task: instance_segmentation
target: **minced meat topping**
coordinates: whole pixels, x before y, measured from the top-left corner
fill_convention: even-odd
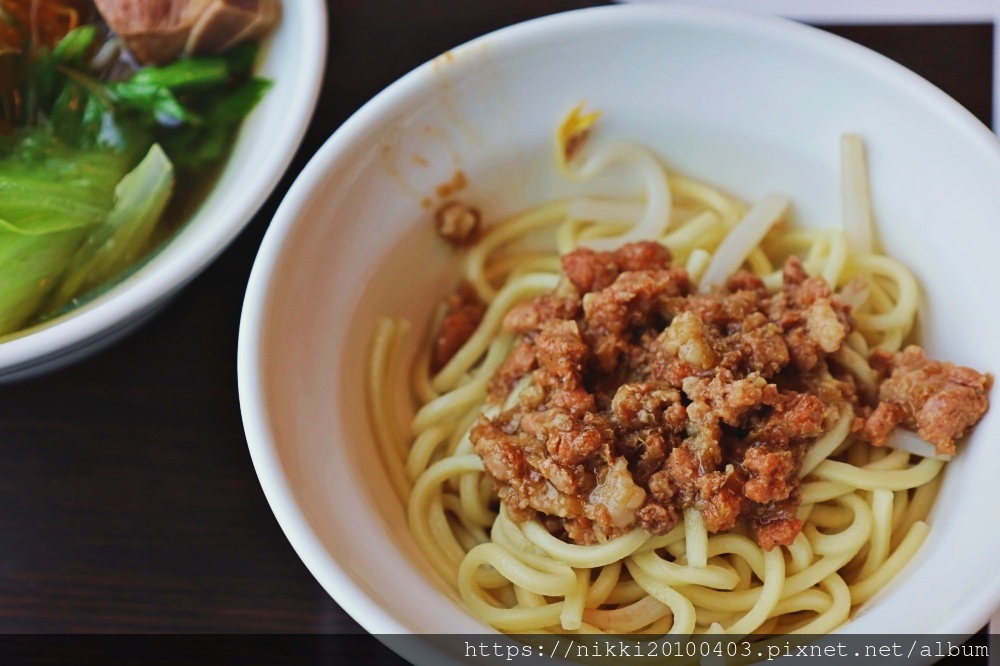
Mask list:
[[[991,376],[926,358],[918,346],[896,354],[877,352],[870,361],[881,383],[877,395],[866,405],[852,376],[829,359],[855,327],[849,309],[820,277],[808,277],[798,259],[790,258],[784,268],[782,290],[770,294],[758,277],[742,272],[732,276],[723,289],[707,294],[696,293],[685,269],[671,265],[670,251],[656,242],[638,242],[608,253],[581,249],[562,257],[563,279],[554,291],[518,305],[505,316],[504,327],[520,336],[516,346],[489,384],[489,401],[507,407],[492,418],[480,416],[470,437],[511,516],[522,521],[537,517],[557,536],[575,543],[594,543],[598,531],[611,539],[640,525],[653,534],[664,534],[677,524],[688,506],[702,511],[709,532],[727,530],[746,520],[764,549],[791,544],[803,525],[796,517],[798,473],[805,450],[849,408],[855,411],[854,433],[879,446],[897,424],[912,428],[943,452],[954,452],[954,441],[984,414]]]

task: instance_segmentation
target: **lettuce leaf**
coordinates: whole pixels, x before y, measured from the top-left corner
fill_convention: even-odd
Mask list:
[[[120,154],[103,150],[81,151],[69,148],[49,136],[32,133],[0,159],[0,337],[35,321],[55,314],[89,292],[119,278],[147,251],[150,238],[171,197],[175,169],[161,148],[155,144],[136,168],[127,172],[128,160]]]
[[[109,151],[76,151],[63,145],[46,132],[40,131],[0,145],[0,335],[17,330],[37,317],[51,292],[60,282],[67,264],[87,238],[90,232],[106,220],[114,202],[114,188],[129,167],[120,155]]]
[[[54,295],[46,309],[51,312],[56,312],[70,303],[75,298],[116,279],[135,263],[148,248],[150,239],[171,197],[174,181],[174,168],[161,147],[155,143],[140,164],[121,180],[115,190],[115,203],[105,222],[92,232],[70,261],[61,285]]]

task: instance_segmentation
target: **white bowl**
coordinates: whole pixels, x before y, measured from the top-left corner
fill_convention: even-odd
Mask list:
[[[364,414],[363,366],[376,316],[407,317],[423,332],[434,304],[454,287],[457,257],[435,238],[430,214],[420,200],[460,168],[471,183],[462,196],[479,205],[490,219],[553,197],[562,191],[551,161],[553,128],[578,101],[603,110],[600,137],[626,137],[650,145],[672,165],[753,201],[772,189],[790,195],[802,225],[839,225],[839,136],[848,130],[866,137],[879,233],[887,251],[913,268],[926,291],[920,314],[921,340],[932,355],[995,372],[1000,368],[1000,316],[990,293],[998,284],[995,251],[1000,241],[1000,148],[994,136],[959,105],[922,79],[875,53],[821,31],[784,21],[677,7],[621,6],[585,10],[535,20],[485,36],[425,64],[375,97],[334,134],[294,184],[269,228],[250,279],[239,335],[239,386],[246,433],[258,476],[277,519],[306,566],[343,608],[371,633],[440,633],[485,631],[432,572],[414,543],[378,457]],[[994,408],[947,471],[928,540],[906,571],[844,627],[847,632],[955,634],[981,629],[1000,599],[1000,485],[993,478],[1000,465],[1000,417]]]
[[[326,3],[322,0],[295,0],[284,2],[281,23],[264,43],[258,74],[273,81],[273,86],[243,124],[231,154],[211,192],[176,236],[136,272],[98,297],[61,316],[25,330],[0,343],[0,382],[12,381],[62,366],[117,340],[151,316],[216,257],[250,221],[278,183],[304,136],[321,88],[326,52]]]

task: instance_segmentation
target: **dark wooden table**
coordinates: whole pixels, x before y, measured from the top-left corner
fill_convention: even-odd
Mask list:
[[[259,244],[274,211],[291,182],[326,138],[352,113],[394,79],[445,50],[488,31],[540,15],[604,3],[577,0],[330,0],[329,51],[324,92],[304,143],[280,186],[242,235],[221,258],[148,325],[115,347],[72,367],[29,381],[0,387],[0,631],[10,633],[209,632],[357,633],[360,629],[309,575],[280,531],[257,482],[244,439],[236,386],[237,330],[246,281]],[[845,27],[832,30],[883,52],[937,83],[987,123],[991,110],[991,25],[907,27]],[[344,650],[367,651],[375,642],[354,642]]]

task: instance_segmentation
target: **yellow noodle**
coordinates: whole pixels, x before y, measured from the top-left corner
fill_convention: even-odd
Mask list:
[[[650,535],[641,527],[609,540],[596,531],[597,544],[581,545],[555,538],[539,520],[514,521],[498,498],[468,433],[479,415],[496,416],[502,407],[485,405],[486,386],[513,346],[512,336],[500,333],[502,319],[514,306],[558,286],[561,256],[584,243],[597,248],[642,221],[655,222],[659,204],[668,203],[664,224],[656,236],[697,284],[726,235],[744,216],[748,207],[723,192],[684,175],[663,173],[668,190],[636,200],[589,199],[553,202],[496,224],[465,256],[464,276],[488,307],[476,332],[434,377],[430,377],[430,344],[419,346],[409,377],[419,407],[408,426],[396,416],[393,382],[405,325],[382,319],[375,329],[366,370],[366,395],[372,432],[393,487],[406,501],[412,536],[434,570],[458,591],[467,608],[491,627],[510,632],[637,633],[670,634],[784,632],[824,633],[836,629],[904,567],[929,531],[924,520],[939,486],[943,462],[928,458],[913,463],[904,451],[877,450],[850,435],[855,413],[848,406],[807,450],[800,465],[798,518],[806,524],[791,545],[764,550],[745,527],[709,535],[701,510],[688,506],[681,522],[665,535]],[[845,299],[853,298],[856,327],[831,358],[857,379],[862,393],[876,389],[877,377],[866,361],[872,347],[898,349],[913,326],[920,289],[904,265],[881,255],[853,252],[841,231],[789,229],[781,223],[748,253],[745,265],[773,290],[782,287],[782,263],[793,253],[801,254],[807,274],[821,276],[834,290],[846,284]],[[617,156],[638,166],[649,184],[662,181],[651,166],[659,163],[635,146],[620,144]],[[557,250],[528,251],[523,242],[542,229]],[[510,394],[505,410],[516,401],[524,381]]]
[[[654,552],[632,554],[632,560],[646,572],[665,584],[677,586],[684,585],[700,585],[716,589],[732,590],[736,585],[739,578],[736,572],[719,566],[707,565],[703,567],[695,567],[681,564],[662,559]]]
[[[412,483],[406,470],[403,457],[398,454],[399,448],[394,440],[395,430],[391,425],[396,419],[390,408],[394,401],[387,399],[391,393],[386,384],[387,378],[391,376],[388,371],[391,350],[395,337],[396,324],[391,320],[383,318],[378,321],[372,343],[367,372],[367,380],[369,420],[378,449],[392,485],[402,503],[406,503],[411,491]]]
[[[882,471],[905,470],[909,467],[910,454],[902,450],[889,450],[885,448],[874,448],[870,457],[871,462],[865,465],[865,469],[871,470]]]
[[[829,633],[847,621],[851,610],[851,595],[847,585],[840,576],[834,573],[825,578],[820,584],[829,593],[831,600],[830,606],[811,621],[794,629],[792,633],[798,633],[808,635]]]
[[[859,578],[865,578],[881,566],[887,558],[889,553],[892,528],[892,513],[893,491],[886,489],[877,489],[872,492],[872,505],[873,525],[870,549],[864,565],[859,574]]]
[[[800,485],[800,495],[802,504],[811,504],[828,501],[838,497],[855,491],[854,487],[847,483],[837,483],[830,481],[807,481]]]
[[[857,605],[865,602],[886,585],[905,565],[911,559],[930,531],[929,525],[921,521],[917,521],[907,532],[900,544],[884,563],[868,577],[850,587],[852,604]]]
[[[673,197],[694,199],[714,210],[728,226],[734,225],[746,214],[746,207],[743,203],[724,193],[720,190],[682,174],[672,173],[668,182]]]
[[[774,267],[764,251],[760,247],[756,247],[747,257],[747,264],[750,271],[754,274],[760,276],[768,275],[774,271]]]
[[[651,536],[644,530],[638,527],[628,534],[598,545],[587,546],[566,543],[553,536],[537,522],[531,521],[524,524],[522,529],[528,539],[555,559],[566,563],[572,566],[594,568],[622,560],[641,546]]]
[[[601,567],[596,579],[590,585],[585,603],[586,608],[591,609],[596,608],[604,604],[618,583],[622,568],[622,561],[616,561]]]
[[[646,596],[646,591],[634,580],[619,582],[606,599],[606,603],[610,605],[620,605],[633,603]]]
[[[541,608],[547,606],[547,602],[543,596],[516,585],[513,589],[517,605],[524,608]]]
[[[566,201],[557,201],[545,205],[509,220],[504,224],[495,225],[467,254],[465,265],[465,277],[483,301],[489,303],[496,297],[497,293],[489,283],[484,274],[488,256],[498,248],[536,229],[556,223],[564,217],[569,205]]]
[[[434,378],[432,383],[435,389],[442,392],[454,390],[458,385],[461,378],[481,356],[490,345],[499,329],[502,318],[512,306],[532,296],[552,290],[559,280],[555,275],[542,273],[523,275],[508,283],[496,294],[496,298],[491,302],[480,324],[473,335]]]
[[[923,458],[919,463],[904,470],[884,471],[861,469],[849,464],[831,460],[826,460],[819,465],[814,472],[818,478],[837,482],[850,483],[861,489],[870,490],[881,488],[892,490],[899,490],[917,487],[929,483],[940,471],[944,461],[931,458]]]
[[[491,510],[487,504],[482,501],[480,479],[480,475],[476,473],[470,473],[459,476],[459,496],[463,514],[467,522],[486,529],[495,523],[497,512]]]
[[[485,359],[481,363],[470,380],[424,405],[414,417],[411,426],[414,433],[420,433],[439,421],[452,418],[455,412],[460,412],[480,401],[489,380],[508,354],[513,338],[510,334],[501,334],[489,343]]]
[[[772,616],[778,616],[807,611],[812,611],[821,614],[829,609],[833,603],[832,596],[818,589],[812,588],[782,600],[778,603],[772,611]]]
[[[741,618],[726,628],[726,633],[741,635],[746,635],[758,629],[770,615],[782,597],[785,580],[785,562],[780,548],[765,552],[765,570],[763,583],[757,600],[753,607]]]
[[[825,280],[832,288],[836,288],[840,282],[840,278],[845,266],[848,251],[847,240],[842,232],[836,232],[830,235],[829,246],[829,251],[826,263],[821,274]]]
[[[434,389],[431,380],[430,371],[432,351],[431,345],[422,345],[418,352],[413,364],[411,376],[411,383],[414,393],[420,404],[427,404],[441,395]]]
[[[458,498],[452,494],[448,493],[442,495],[441,500],[443,508],[454,516],[465,533],[474,541],[476,545],[490,541],[490,536],[482,526],[470,522],[462,504]],[[472,548],[465,548],[466,552]]]
[[[406,463],[406,467],[410,478],[414,480],[425,471],[429,465],[435,451],[447,437],[449,433],[446,427],[432,427],[420,433],[415,439],[410,450]]]
[[[696,248],[690,254],[685,267],[692,280],[699,281],[707,268],[711,258],[711,255],[701,248]]]
[[[942,482],[942,477],[939,475],[926,484],[918,488],[913,492],[902,520],[893,535],[892,547],[897,548],[902,536],[909,533],[912,527],[916,522],[924,520],[927,516]]]
[[[850,432],[851,425],[854,413],[846,408],[834,426],[829,431],[810,446],[802,461],[799,474],[802,478],[812,472],[838,448]]]
[[[456,568],[435,539],[428,517],[431,512],[431,502],[440,496],[442,482],[448,477],[471,471],[481,471],[483,467],[481,459],[473,454],[467,456],[447,458],[433,465],[422,475],[418,478],[410,495],[408,506],[408,518],[415,540],[425,553],[434,554],[429,559],[432,566],[447,580],[453,580]]]
[[[610,610],[599,610],[593,609],[584,611],[583,617],[586,622],[607,632],[620,633],[631,633],[636,632],[658,620],[672,615],[669,607],[652,596],[645,596],[634,603]]]
[[[686,248],[696,245],[701,236],[722,224],[718,214],[712,211],[705,211],[662,238],[661,242],[675,252],[682,248]]]
[[[787,547],[788,552],[790,556],[791,563],[788,569],[791,573],[796,573],[803,570],[809,566],[814,559],[814,552],[806,536],[800,532],[791,545]]]
[[[689,566],[696,568],[705,568],[707,559],[707,544],[708,538],[704,518],[700,510],[690,507],[684,510],[685,541],[686,555]]]
[[[560,616],[560,623],[562,628],[569,631],[576,630],[581,627],[583,620],[590,579],[590,569],[581,569],[576,571],[576,584],[572,591],[565,596],[565,603]]]
[[[690,634],[694,630],[696,618],[693,604],[691,600],[670,586],[649,575],[639,566],[635,563],[634,558],[628,558],[625,565],[634,579],[647,593],[668,607],[673,615],[674,621],[669,633],[685,635]]]

